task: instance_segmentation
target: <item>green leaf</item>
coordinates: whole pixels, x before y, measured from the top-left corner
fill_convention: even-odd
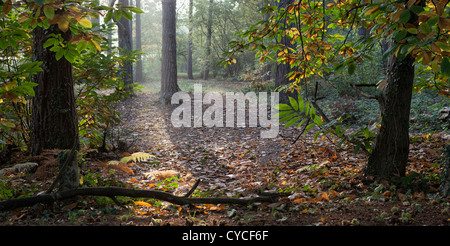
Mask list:
[[[274,108],[278,110],[292,110],[292,107],[286,104],[278,104],[277,106],[276,104]]]
[[[55,13],[55,9],[52,7],[48,5],[45,5],[43,9],[44,10],[44,14],[49,20],[50,18],[50,20],[54,18]]]
[[[411,16],[411,14],[409,10],[406,10],[402,12],[400,16],[399,21],[400,23],[405,24],[410,20]]]
[[[300,117],[295,117],[290,120],[285,124],[285,128],[286,128],[292,125],[298,121],[298,120],[302,118]]]
[[[299,108],[298,105],[297,101],[293,98],[291,97],[289,97],[289,100],[292,108],[296,111],[298,111]]]
[[[310,124],[306,127],[304,132],[303,135],[307,135],[306,134],[311,128],[315,126],[315,125],[316,124],[312,123]]]
[[[105,14],[104,22],[107,23],[112,19],[113,15],[113,11],[111,10],[112,11],[108,11],[106,15]]]
[[[291,119],[298,114],[294,113],[293,113],[279,120],[280,123],[287,121]]]
[[[122,11],[118,10],[120,11],[114,11],[113,16],[114,14],[114,18],[117,22],[118,21],[121,19],[122,15]]]
[[[127,11],[122,10],[121,12],[123,17],[129,20],[132,20],[133,18],[131,13]]]
[[[274,117],[279,118],[287,115],[295,111],[291,110],[288,110],[286,111],[282,111],[275,114]]]
[[[353,62],[352,62],[348,64],[348,74],[350,75],[354,74],[354,73],[356,69],[356,64]]]
[[[321,117],[315,116],[313,119],[313,120],[318,126],[322,126],[323,125],[323,121],[322,121]]]
[[[304,112],[304,101],[301,95],[300,94],[299,92],[298,97],[298,107],[300,112]]]
[[[408,32],[406,31],[408,30],[403,29],[401,30],[396,34],[394,38],[396,42],[397,41],[398,42],[402,40],[406,37]]]
[[[35,0],[35,2],[38,6],[42,7],[44,4],[45,0]]]
[[[445,58],[444,56],[441,64],[441,72],[444,76],[449,77],[450,77],[450,58],[446,56]]]
[[[309,119],[305,119],[303,120],[298,124],[296,128],[299,128]]]
[[[134,7],[129,7],[126,9],[128,9],[133,12],[136,13],[140,14],[144,13],[144,11],[138,8]]]

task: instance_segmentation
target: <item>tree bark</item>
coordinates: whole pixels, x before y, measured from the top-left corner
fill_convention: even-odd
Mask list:
[[[209,75],[211,63],[211,58],[210,60],[211,52],[212,32],[212,16],[213,4],[213,0],[210,0],[208,14],[207,32],[206,49],[206,55],[205,53],[206,59],[205,69],[203,72],[203,80],[207,80],[209,79]]]
[[[140,50],[142,49],[142,45],[141,28],[141,16],[140,14],[136,14],[136,36],[135,34],[136,42],[135,40],[136,45],[135,49]],[[143,77],[143,72],[142,55],[138,55],[136,65],[136,76],[135,81],[139,83],[139,82],[143,82],[144,78]],[[141,0],[136,0],[136,7],[140,9],[141,7]]]
[[[193,26],[193,0],[190,0],[189,3],[189,31],[188,38],[187,57],[187,71],[189,81],[194,79],[193,75],[192,56],[192,46]]]
[[[122,16],[121,20],[115,20],[118,27],[119,46],[122,50],[120,56],[127,56],[131,53],[133,49],[132,44],[132,22]],[[133,65],[131,61],[126,61],[122,66],[122,77],[125,87],[133,83]],[[119,3],[123,6],[130,6],[129,0],[119,0]]]
[[[69,41],[72,36],[71,31],[61,32],[55,24],[46,29],[39,27],[35,28],[33,32],[33,59],[36,61],[43,61],[42,67],[43,71],[38,73],[33,80],[39,85],[34,88],[35,94],[32,101],[32,117],[31,144],[30,148],[32,155],[39,155],[43,149],[71,149],[74,143],[78,141],[78,122],[76,112],[76,104],[74,94],[74,83],[72,73],[72,64],[63,57],[58,62],[55,57],[55,53],[49,50],[51,48],[42,48],[49,34],[61,34],[65,41]]]
[[[400,177],[405,175],[409,151],[409,121],[412,93],[414,78],[414,58],[409,55],[402,61],[395,57],[391,57],[388,62],[388,66],[386,84],[378,100],[380,104],[381,117],[382,119],[381,128],[376,138],[375,146],[372,153],[369,158],[365,171],[367,175],[371,175],[382,178],[386,178],[396,176]]]
[[[275,87],[278,88],[278,87],[292,83],[294,81],[290,81],[286,76],[293,71],[290,64],[277,63],[275,73]],[[295,93],[288,92],[281,90],[279,97],[279,102],[285,104],[289,103],[289,96],[296,98]],[[295,49],[295,45],[291,44],[291,40],[284,35],[279,43],[277,40],[277,44],[281,44],[287,48],[291,48]],[[294,2],[293,0],[282,0],[278,3],[274,3],[280,8],[285,8]],[[288,26],[284,19],[285,29],[288,29],[292,26]]]
[[[176,31],[176,0],[162,0],[162,46],[161,73],[161,85],[160,100],[163,105],[171,104],[171,96],[180,90],[177,83],[177,62]]]

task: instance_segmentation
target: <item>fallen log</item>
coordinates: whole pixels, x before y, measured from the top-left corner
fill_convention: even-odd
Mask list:
[[[199,182],[198,180],[193,188],[184,196],[178,196],[165,192],[153,190],[139,190],[117,187],[104,187],[86,188],[61,191],[50,194],[44,194],[23,198],[12,199],[0,202],[0,211],[4,211],[11,210],[16,208],[32,206],[39,203],[51,203],[68,199],[80,196],[104,196],[109,197],[116,202],[115,196],[123,196],[137,198],[151,198],[166,201],[177,205],[196,204],[235,204],[246,205],[258,202],[275,202],[280,199],[280,195],[273,193],[261,194],[261,196],[250,198],[193,198],[189,197]]]

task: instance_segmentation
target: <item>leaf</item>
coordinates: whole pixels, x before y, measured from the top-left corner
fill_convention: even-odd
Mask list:
[[[43,9],[44,13],[45,16],[49,19],[53,19],[55,15],[55,9],[52,7],[48,5],[45,5]]]
[[[134,7],[128,7],[126,8],[135,13],[141,14],[145,12],[144,11],[138,8]]]
[[[78,21],[80,25],[86,28],[92,28],[92,24],[90,20],[86,18],[83,18]]]
[[[276,104],[274,108],[278,110],[292,110],[292,107],[286,104]]]
[[[140,162],[140,161],[148,159],[154,157],[153,155],[143,152],[138,152],[134,153],[130,156],[124,157],[119,161],[123,163],[128,163],[129,161]]]
[[[286,128],[292,125],[298,121],[298,120],[302,118],[300,117],[297,117],[293,118],[286,123],[285,128]]]
[[[297,110],[299,109],[297,101],[293,98],[291,97],[289,97],[289,100],[292,107],[295,111],[299,111]]]
[[[348,64],[348,74],[350,75],[354,74],[354,73],[356,69],[356,64],[353,62],[352,62]]]
[[[135,205],[140,206],[142,206],[151,207],[152,205],[146,202],[140,201],[135,201]]]
[[[58,20],[57,25],[58,23],[58,27],[61,31],[65,32],[68,31],[69,27],[69,21],[68,21],[66,16],[63,16]]]
[[[401,30],[396,34],[394,38],[396,42],[397,41],[398,42],[402,40],[406,37],[407,33],[408,33],[407,30],[403,29]]]
[[[44,4],[45,0],[35,0],[35,2],[38,6],[42,7]]]
[[[399,21],[399,22],[403,24],[405,24],[410,20],[411,16],[411,14],[409,10],[405,10],[405,12],[404,10],[400,16]]]
[[[96,41],[92,39],[92,40],[89,41],[95,46],[95,47],[97,51],[101,52],[102,51],[101,47]]]
[[[302,124],[303,125],[308,119],[305,119],[301,121],[297,126],[297,128],[300,128]]]
[[[444,57],[441,64],[441,72],[444,76],[449,77],[450,77],[450,58],[448,57]]]

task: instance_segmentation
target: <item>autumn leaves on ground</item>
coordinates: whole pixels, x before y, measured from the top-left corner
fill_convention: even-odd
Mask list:
[[[118,207],[109,197],[84,197],[80,199],[51,205],[36,205],[30,208],[22,208],[0,214],[0,222],[4,225],[317,225],[353,225],[450,225],[449,199],[440,197],[438,178],[440,174],[439,164],[442,160],[442,147],[448,136],[443,133],[412,136],[410,159],[407,176],[396,181],[378,180],[362,175],[367,157],[362,153],[354,154],[352,149],[345,146],[337,147],[326,138],[315,141],[309,135],[292,144],[298,134],[297,130],[280,128],[280,133],[276,139],[260,139],[261,127],[233,128],[174,128],[170,122],[171,113],[175,106],[161,107],[158,101],[158,95],[150,92],[142,92],[124,102],[118,107],[122,113],[123,123],[110,132],[112,151],[100,152],[94,149],[83,149],[79,156],[82,187],[118,186],[139,189],[154,189],[182,196],[188,192],[198,179],[202,181],[191,197],[226,197],[247,198],[257,196],[264,192],[280,193],[282,197],[278,202],[246,205],[210,204],[180,206],[153,199],[133,199],[125,197],[117,198],[125,207]],[[6,193],[9,185],[16,187],[16,192],[28,195],[42,191],[51,184],[57,168],[56,152],[48,151],[32,160],[41,163],[35,174],[21,173],[7,175],[8,182],[2,182],[1,192]],[[28,158],[19,154],[16,158]],[[19,194],[9,194],[15,197]]]

